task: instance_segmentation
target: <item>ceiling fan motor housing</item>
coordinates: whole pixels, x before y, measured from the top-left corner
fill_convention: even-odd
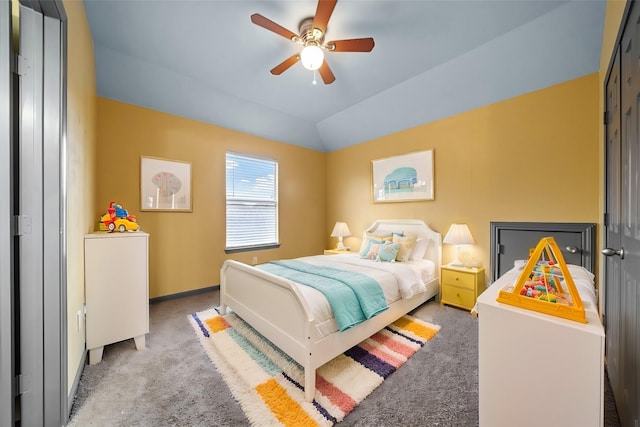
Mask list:
[[[317,28],[313,28],[314,17],[309,17],[302,20],[299,26],[300,41],[304,46],[313,45],[324,48],[324,32]]]

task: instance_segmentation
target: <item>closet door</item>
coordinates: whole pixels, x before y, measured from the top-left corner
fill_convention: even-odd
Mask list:
[[[620,166],[621,176],[620,211],[620,223],[621,255],[614,257],[619,259],[621,310],[621,355],[624,368],[621,384],[623,393],[618,400],[622,403],[621,418],[624,425],[638,425],[638,337],[640,316],[637,315],[640,277],[640,227],[638,203],[638,193],[640,189],[638,185],[639,168],[638,161],[640,135],[638,128],[640,124],[640,69],[639,65],[640,51],[640,9],[635,2],[631,10],[621,43],[621,113],[622,137]]]
[[[640,306],[640,206],[640,129],[640,6],[632,1],[618,49],[620,55],[614,58],[613,67],[606,81],[608,122],[606,129],[606,222],[605,236],[606,246],[602,252],[606,255],[605,270],[605,304],[607,347],[607,367],[622,425],[637,426],[640,412],[640,370],[638,363],[640,352],[640,316],[636,313]],[[619,92],[619,103],[613,102]]]
[[[621,146],[620,127],[620,60],[619,49],[617,49],[613,66],[606,87],[606,106],[607,116],[606,139],[606,160],[605,171],[607,184],[606,201],[607,220],[605,225],[606,229],[606,246],[612,248],[621,247],[620,221],[620,194],[621,190],[620,179]],[[607,370],[610,383],[616,397],[622,396],[623,367],[620,362],[621,353],[623,342],[620,337],[622,308],[621,298],[620,267],[621,259],[617,256],[610,256],[604,258],[605,278],[604,291],[605,299],[603,303],[606,331],[606,348]],[[616,402],[619,407],[621,402]]]

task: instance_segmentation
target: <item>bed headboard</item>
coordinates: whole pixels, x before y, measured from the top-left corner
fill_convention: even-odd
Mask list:
[[[365,231],[372,233],[383,231],[402,232],[414,234],[421,238],[425,238],[430,239],[423,259],[428,259],[434,262],[438,272],[442,262],[442,238],[441,234],[431,229],[424,221],[416,219],[401,219],[397,220],[389,219],[375,220]]]
[[[534,248],[542,237],[553,237],[560,248],[565,261],[569,264],[579,265],[594,273],[596,262],[596,223],[552,223],[530,222],[491,222],[490,249],[491,273],[491,280],[494,281],[513,267],[515,260],[527,258],[530,248]]]

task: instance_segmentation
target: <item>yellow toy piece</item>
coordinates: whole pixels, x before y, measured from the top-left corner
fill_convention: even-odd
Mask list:
[[[531,250],[529,258],[515,285],[506,289],[500,290],[497,301],[503,303],[580,322],[587,323],[583,304],[558,245],[553,237],[545,237],[540,240],[535,249]],[[525,288],[525,283],[530,281],[530,277],[534,275],[543,278],[547,285],[552,279],[555,293],[548,292],[536,298],[521,294]],[[547,264],[538,269],[541,257],[548,257]],[[569,292],[562,287],[562,278]],[[562,277],[558,277],[557,268],[561,271]],[[553,296],[557,302],[549,302]],[[548,264],[552,267],[547,268]]]

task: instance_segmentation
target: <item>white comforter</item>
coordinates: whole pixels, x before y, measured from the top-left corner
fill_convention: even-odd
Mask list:
[[[361,273],[370,277],[378,282],[383,291],[388,305],[402,298],[407,299],[427,290],[425,285],[437,277],[434,263],[428,260],[419,260],[402,263],[378,262],[360,258],[358,253],[350,254],[321,255],[297,258],[301,261],[318,266],[324,266]],[[322,336],[335,332],[338,328],[328,301],[321,292],[308,286],[296,285],[310,306],[315,320],[316,318],[318,331]]]

